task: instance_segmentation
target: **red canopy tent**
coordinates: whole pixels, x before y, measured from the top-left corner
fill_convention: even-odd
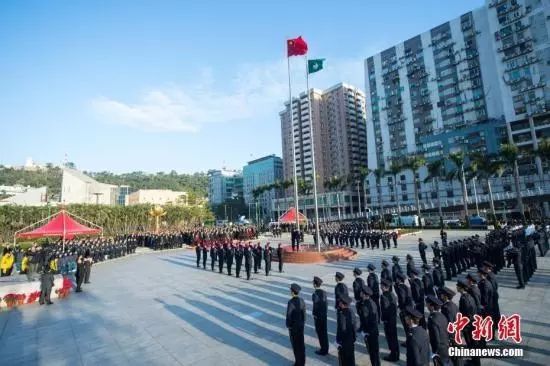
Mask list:
[[[279,217],[278,222],[281,223],[295,223],[296,221],[296,216],[297,212],[295,208],[291,206],[284,214]],[[299,212],[298,213],[298,218],[299,222],[306,222],[308,221],[307,217],[303,214]]]
[[[23,229],[16,232],[14,238],[14,244],[16,238],[33,239],[44,237],[61,237],[64,241],[67,239],[71,239],[78,235],[96,235],[101,234],[102,230],[101,227],[70,213],[65,210],[61,210],[60,212],[33,224]],[[50,220],[47,223],[37,228],[31,229],[29,228],[48,220]],[[75,220],[75,218],[85,222],[93,227],[86,226]],[[30,231],[24,231],[29,229]]]

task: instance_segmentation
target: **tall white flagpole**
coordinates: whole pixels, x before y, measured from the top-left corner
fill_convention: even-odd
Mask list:
[[[312,173],[314,201],[315,219],[315,231],[317,246],[318,251],[320,252],[320,242],[319,221],[318,208],[317,187],[316,166],[315,162],[314,143],[313,124],[313,120],[311,100],[309,86],[309,78],[308,59],[306,54],[305,58],[306,74],[306,89],[308,101],[309,118],[310,132],[311,145],[312,167]]]
[[[290,112],[289,116],[290,120],[290,125],[292,137],[292,146],[293,164],[294,186],[294,196],[296,215],[296,229],[300,231],[299,220],[299,203],[298,190],[297,169],[295,143],[294,129],[293,122],[293,105],[291,87],[290,61],[290,58],[287,53],[288,84],[289,88],[289,102]],[[288,53],[288,40],[286,45]]]

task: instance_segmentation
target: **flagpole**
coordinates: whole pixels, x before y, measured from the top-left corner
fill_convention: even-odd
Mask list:
[[[297,166],[296,161],[295,140],[293,122],[293,107],[291,87],[290,60],[289,62],[290,58],[287,54],[288,83],[289,91],[289,101],[290,113],[289,113],[291,133],[292,137],[293,172],[294,180],[294,195],[296,215],[296,228],[299,232],[300,229],[299,220],[299,200],[298,193]]]
[[[309,119],[310,130],[311,146],[312,165],[313,185],[314,203],[315,217],[315,236],[317,244],[317,248],[320,253],[320,242],[319,223],[317,189],[316,164],[315,161],[314,145],[313,122],[312,107],[309,86],[309,80],[308,59],[306,54],[305,56],[306,78],[306,89],[308,101]]]

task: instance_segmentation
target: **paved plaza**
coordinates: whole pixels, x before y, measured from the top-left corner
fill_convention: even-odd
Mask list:
[[[358,258],[352,261],[312,265],[285,264],[285,273],[274,272],[269,278],[259,273],[250,281],[195,268],[195,251],[185,250],[138,255],[98,265],[93,268],[91,285],[86,285],[82,294],[72,294],[68,300],[59,300],[51,307],[32,305],[11,311],[0,312],[0,364],[5,365],[286,365],[292,365],[293,358],[285,323],[285,313],[291,281],[302,285],[302,295],[308,307],[306,330],[307,365],[338,365],[334,341],[336,326],[333,305],[334,271],[342,271],[346,276],[345,282],[350,286],[353,280],[352,269],[357,266],[366,271],[367,263],[374,262],[379,270],[381,260],[397,255],[403,259],[410,252],[417,263],[421,263],[417,250],[417,236],[412,235],[400,239],[398,248],[387,251],[360,249]],[[505,269],[498,275],[501,311],[504,315],[519,312],[522,316],[524,359],[483,360],[482,365],[543,365],[550,355],[550,259],[537,257],[539,268],[525,290],[517,290],[513,268]],[[311,280],[314,275],[321,277],[329,297],[329,338],[331,345],[330,356],[317,356],[314,352],[318,347],[311,312]],[[357,365],[369,365],[365,345],[358,341],[356,345]],[[438,237],[438,231],[427,231],[420,234],[429,244]],[[382,357],[388,353],[386,342],[381,328],[380,344]],[[449,240],[471,234],[463,231],[449,232]],[[402,348],[400,365],[405,365],[405,349]],[[400,342],[405,339],[399,324]],[[454,288],[454,283],[448,282],[449,287]]]

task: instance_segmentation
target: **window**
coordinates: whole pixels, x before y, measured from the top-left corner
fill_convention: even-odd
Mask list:
[[[431,193],[431,197],[432,199],[436,199],[437,197],[437,192],[432,191]]]
[[[407,194],[403,194],[402,196],[402,200],[404,201],[408,201],[408,195]]]
[[[447,197],[454,197],[454,193],[453,190],[447,190]]]

